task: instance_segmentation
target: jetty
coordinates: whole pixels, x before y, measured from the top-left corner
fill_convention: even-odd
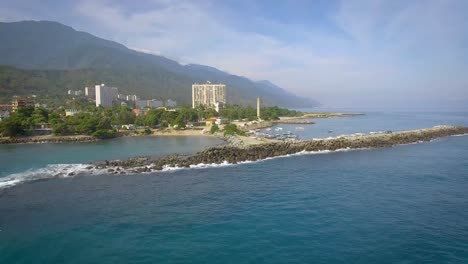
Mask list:
[[[205,150],[193,154],[185,155],[175,154],[162,157],[141,157],[124,160],[120,160],[100,162],[91,165],[88,169],[107,169],[109,173],[137,173],[159,171],[169,168],[185,167],[187,168],[201,164],[220,164],[228,162],[234,164],[241,162],[260,160],[273,157],[284,156],[299,153],[305,151],[309,152],[320,151],[332,151],[345,149],[381,148],[413,143],[424,142],[443,137],[468,134],[468,127],[456,126],[437,126],[432,128],[395,132],[388,131],[380,133],[364,134],[356,134],[348,136],[342,136],[330,138],[316,139],[294,142],[270,142],[262,144],[249,145],[244,148],[230,145],[209,148]]]

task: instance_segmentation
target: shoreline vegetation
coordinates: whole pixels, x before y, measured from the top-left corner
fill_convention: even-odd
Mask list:
[[[334,151],[344,149],[352,149],[375,148],[391,147],[399,145],[430,141],[434,139],[443,137],[468,134],[468,127],[456,126],[437,126],[432,128],[395,132],[390,132],[367,134],[363,134],[321,139],[315,139],[296,142],[271,142],[260,144],[255,144],[242,147],[238,147],[227,145],[216,147],[212,147],[194,154],[188,155],[175,154],[161,157],[149,157],[149,156],[118,160],[98,162],[92,164],[87,168],[90,170],[98,170],[107,169],[107,173],[136,173],[162,171],[169,168],[188,168],[202,164],[226,164],[224,163],[236,164],[241,162],[256,161],[270,158],[297,154],[303,152]]]
[[[201,127],[198,129],[175,129],[171,128],[159,129],[151,129],[151,133],[147,133],[143,130],[122,130],[116,133],[112,138],[122,137],[157,136],[194,136],[217,137],[228,142],[228,144],[237,145],[249,145],[275,142],[275,140],[267,139],[256,139],[244,136],[230,137],[226,137],[221,133],[212,134],[205,131],[209,131],[209,127]],[[278,124],[315,124],[311,119],[320,118],[345,117],[350,117],[364,114],[330,113],[305,113],[301,116],[289,117],[281,117],[277,120],[269,121],[239,122],[231,122],[238,126],[240,130],[245,131],[266,128]],[[27,136],[5,137],[0,137],[0,144],[21,144],[56,143],[75,143],[96,141],[106,139],[90,135],[80,134],[82,135],[47,135]],[[241,128],[241,124],[249,124],[247,125]]]

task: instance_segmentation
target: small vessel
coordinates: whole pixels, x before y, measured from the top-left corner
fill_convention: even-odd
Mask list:
[[[297,127],[294,129],[299,130],[304,130],[304,127]]]
[[[333,133],[333,130],[328,130],[328,133]]]

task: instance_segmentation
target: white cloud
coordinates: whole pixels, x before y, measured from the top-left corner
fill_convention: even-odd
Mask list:
[[[60,21],[96,35],[120,42],[136,50],[177,59],[182,63],[194,63],[210,65],[238,75],[242,75],[255,79],[268,79],[299,94],[310,96],[328,104],[350,105],[367,101],[369,105],[392,104],[397,101],[407,101],[410,93],[411,100],[418,101],[459,97],[467,92],[468,77],[464,74],[467,70],[468,21],[465,14],[468,10],[468,2],[460,0],[395,1],[373,0],[341,1],[337,12],[328,14],[330,22],[346,33],[333,32],[305,24],[291,24],[258,16],[250,19],[252,26],[244,30],[236,24],[242,17],[218,3],[214,5],[209,0],[191,1],[157,0],[146,2],[148,8],[131,10],[115,1],[97,0],[76,1],[70,20],[59,19]],[[22,15],[11,11],[3,12],[0,8],[0,19],[9,16],[11,20]],[[293,41],[284,36],[294,36]],[[54,15],[50,13],[50,20],[54,20]]]
[[[0,21],[3,22],[13,22],[23,20],[27,20],[32,19],[32,17],[28,15],[26,15],[13,9],[5,7],[0,7]]]

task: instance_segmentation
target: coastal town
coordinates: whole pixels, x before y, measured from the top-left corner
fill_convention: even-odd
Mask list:
[[[193,83],[192,88],[192,105],[179,104],[173,99],[142,99],[137,94],[130,95],[119,93],[119,88],[104,84],[98,84],[93,87],[88,86],[78,90],[68,90],[66,99],[63,104],[55,107],[49,106],[33,95],[26,97],[13,97],[10,104],[0,104],[0,132],[3,136],[0,142],[7,143],[89,141],[120,136],[153,135],[193,136],[197,135],[218,136],[233,142],[237,140],[241,144],[252,144],[277,140],[288,141],[298,140],[298,136],[289,131],[282,131],[277,127],[274,133],[267,133],[271,130],[261,132],[260,129],[267,128],[279,123],[305,125],[314,124],[310,119],[315,118],[335,116],[340,114],[322,114],[304,113],[275,106],[262,106],[261,98],[257,98],[255,107],[248,105],[230,105],[227,101],[227,88],[225,84],[208,82],[204,83]]]

